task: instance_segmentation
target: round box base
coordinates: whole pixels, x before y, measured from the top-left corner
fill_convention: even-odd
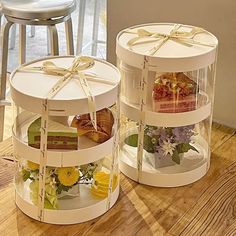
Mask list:
[[[77,209],[65,210],[53,210],[45,209],[44,212],[44,218],[41,222],[53,224],[59,224],[63,225],[80,223],[88,221],[98,217],[102,215],[108,211],[107,206],[107,198],[106,198],[95,203],[88,206]],[[16,192],[16,197],[15,195],[16,204],[21,211],[28,216],[36,220],[40,220],[38,218],[38,210],[37,206],[33,205],[27,201],[23,199],[17,191]],[[118,198],[119,194],[119,186],[117,186],[117,187],[114,191],[111,196],[111,201],[110,208],[114,205]]]
[[[200,149],[199,145],[197,150],[201,150],[200,152],[201,155],[195,158],[192,151],[187,159],[183,159],[180,165],[176,164],[156,169],[153,167],[143,157],[143,161],[142,172],[138,173],[137,165],[136,154],[137,149],[129,146],[125,145],[123,149],[120,153],[120,169],[122,173],[133,180],[142,184],[158,187],[175,187],[182,186],[193,183],[203,177],[207,172],[209,168],[209,164],[207,161],[207,152],[202,148]],[[207,144],[202,140],[203,147]]]
[[[139,180],[138,177],[138,171],[136,167],[130,165],[124,161],[120,160],[120,169],[122,173],[131,179],[142,184],[143,184],[156,187],[175,187],[187,185],[197,181],[198,180],[204,176],[207,172],[208,168],[207,169],[207,164],[206,162],[204,163],[199,167],[193,170],[181,173],[171,174],[167,174],[153,173],[145,171],[141,171]]]

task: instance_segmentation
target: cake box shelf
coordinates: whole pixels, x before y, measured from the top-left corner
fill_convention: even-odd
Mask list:
[[[121,100],[120,105],[121,109],[120,126],[120,170],[127,176],[140,183],[160,187],[174,187],[189,184],[198,180],[206,174],[210,165],[210,140],[214,94],[217,48],[218,42],[216,37],[204,29],[187,25],[168,23],[153,23],[131,27],[123,30],[118,34],[116,43],[117,63],[121,73]]]
[[[16,166],[15,183],[16,204],[26,215],[43,222],[55,224],[71,224],[83,222],[93,219],[107,212],[115,203],[119,194],[119,174],[117,156],[118,150],[117,137],[118,119],[119,113],[117,104],[119,93],[120,73],[115,67],[105,61],[90,57],[59,56],[45,58],[31,62],[20,67],[13,72],[10,79],[11,91],[14,107],[13,143]]]

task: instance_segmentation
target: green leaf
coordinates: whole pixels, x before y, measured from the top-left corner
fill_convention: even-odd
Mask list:
[[[23,179],[24,183],[26,181],[30,178],[30,172],[24,169],[22,171],[23,175]]]
[[[152,138],[150,136],[146,135],[144,137],[144,148],[147,152],[152,153],[154,153],[154,145],[152,141]]]
[[[57,193],[60,194],[61,194],[62,191],[66,191],[66,192],[71,188],[74,186],[65,186],[61,184],[60,183],[57,187]]]
[[[190,145],[190,149],[199,153],[199,151],[193,146],[189,144]]]
[[[135,147],[137,147],[138,143],[138,134],[134,134],[129,136],[125,139],[125,143],[130,146]]]
[[[176,147],[176,148],[179,154],[180,153],[184,153],[190,151],[188,150],[192,150],[198,152],[198,150],[194,147],[188,143],[180,143],[182,144],[178,144]]]
[[[150,136],[146,135],[144,135],[144,148],[147,152],[152,153],[154,153],[154,143],[153,145],[152,138]],[[134,134],[132,135],[131,135],[125,139],[125,143],[128,145],[133,147],[137,147],[138,145],[138,134]]]
[[[172,134],[172,129],[174,129],[170,127],[166,127],[165,130],[167,134],[167,135],[171,136]]]
[[[58,206],[53,206],[48,199],[45,198],[44,205],[45,208],[48,209],[56,209],[57,207]]]
[[[180,164],[180,157],[178,152],[177,149],[175,149],[172,156],[172,159],[175,163]]]

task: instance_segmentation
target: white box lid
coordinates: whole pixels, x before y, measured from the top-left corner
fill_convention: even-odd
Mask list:
[[[17,69],[12,74],[10,80],[12,99],[17,105],[29,111],[41,114],[43,101],[47,96],[51,89],[62,76],[49,75],[45,73],[29,72],[20,71]],[[117,68],[111,64],[102,60],[96,59],[94,58],[95,65],[85,72],[95,75],[100,78],[110,82],[108,83],[104,83],[88,80],[89,87],[95,99],[96,106],[96,110],[111,106],[117,101],[118,92],[118,88],[120,81],[120,74]],[[60,116],[80,114],[88,113],[88,100],[80,84],[73,79],[68,83],[56,94],[54,98],[49,99],[50,115],[55,115]],[[54,62],[58,67],[69,68],[73,62],[74,56],[63,56],[61,57],[50,57],[34,61],[24,65],[25,68],[42,66],[43,62],[48,61],[48,60]]]
[[[149,61],[150,70],[162,72],[175,72],[190,71],[208,66],[214,62],[215,60],[218,42],[217,38],[212,34],[207,31],[195,35],[193,39],[204,44],[210,44],[215,46],[194,45],[190,46],[171,39],[167,40],[153,55],[150,55],[149,50],[158,45],[162,40],[157,41],[155,36],[141,38],[136,42],[140,42],[131,47],[127,44],[130,40],[138,36],[137,31],[142,29],[152,33],[159,33],[169,35],[176,24],[172,23],[152,23],[150,24],[146,24],[134,26],[123,30],[117,35],[116,51],[118,58],[128,64],[141,69],[143,65],[144,58],[146,55]],[[190,32],[195,26],[182,25],[176,32]],[[142,43],[144,41],[154,40],[154,42]]]

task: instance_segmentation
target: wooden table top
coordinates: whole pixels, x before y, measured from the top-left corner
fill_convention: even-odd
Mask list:
[[[14,202],[14,190],[12,182],[14,168],[12,160],[12,147],[11,140],[7,140],[0,144],[0,236],[18,235],[25,236],[31,235],[35,236],[42,235],[70,236],[81,235],[140,235],[144,236],[153,235],[205,235],[209,236],[236,235],[236,139],[235,130],[214,124],[212,135],[212,148],[211,165],[210,169],[205,177],[195,183],[183,187],[173,188],[156,188],[138,184],[122,175],[121,178],[121,191],[118,201],[110,211],[98,218],[85,223],[65,226],[52,225],[38,222],[24,215],[16,206]]]

